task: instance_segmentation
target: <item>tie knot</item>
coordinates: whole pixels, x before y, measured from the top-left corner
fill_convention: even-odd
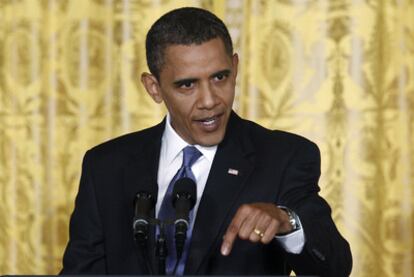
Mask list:
[[[195,163],[202,154],[198,149],[193,146],[188,146],[183,149],[183,166],[189,168]]]

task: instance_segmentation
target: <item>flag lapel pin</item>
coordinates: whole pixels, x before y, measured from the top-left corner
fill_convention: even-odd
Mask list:
[[[235,169],[231,168],[228,169],[228,174],[229,174],[237,176],[239,173],[239,171]]]

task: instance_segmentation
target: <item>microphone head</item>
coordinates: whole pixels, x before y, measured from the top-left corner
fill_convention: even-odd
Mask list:
[[[136,195],[134,201],[134,207],[137,203],[137,201],[147,201],[149,202],[151,207],[154,207],[156,203],[156,195],[153,194],[153,192],[145,191],[138,191]]]
[[[175,205],[178,199],[184,199],[189,201],[190,205],[190,210],[193,208],[196,202],[197,196],[197,191],[195,182],[190,178],[185,177],[177,180],[174,185],[172,197],[173,203],[173,207],[175,207]]]
[[[140,189],[135,195],[133,203],[136,217],[147,217],[152,209],[154,209],[156,204],[157,198],[157,186],[153,185],[149,182],[142,182],[140,185]]]

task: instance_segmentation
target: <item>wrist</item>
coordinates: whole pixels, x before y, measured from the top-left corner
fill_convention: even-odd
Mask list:
[[[284,206],[278,206],[279,209],[281,209],[285,216],[286,216],[284,222],[281,227],[280,230],[277,235],[286,235],[294,232],[300,229],[301,228],[300,223],[300,221],[298,217],[294,211]]]

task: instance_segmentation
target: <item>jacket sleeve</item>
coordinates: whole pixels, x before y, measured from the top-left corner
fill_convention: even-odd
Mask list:
[[[331,210],[329,205],[323,198],[318,195],[319,189],[318,182],[320,174],[320,153],[318,147],[312,142],[306,141],[303,143],[299,144],[291,158],[290,162],[284,173],[280,198],[280,204],[288,207],[295,211],[299,217],[304,231],[306,243],[300,254],[286,254],[288,262],[297,275],[311,275],[315,274],[321,276],[349,276],[352,268],[352,258],[350,248],[348,243],[341,235],[338,231],[331,217]]]
[[[93,179],[91,170],[91,155],[87,152],[83,161],[82,171],[79,189],[75,203],[75,207],[70,221],[69,234],[69,241],[63,257],[63,270],[59,273],[65,275],[70,274],[106,274],[105,263],[104,240],[102,229],[102,224],[100,219]]]

